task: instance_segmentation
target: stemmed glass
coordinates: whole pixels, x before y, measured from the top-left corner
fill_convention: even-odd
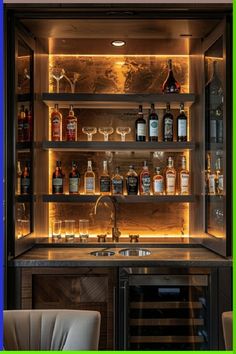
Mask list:
[[[121,141],[125,142],[125,136],[131,132],[131,128],[129,127],[117,127],[116,129],[116,133],[121,135]]]
[[[51,77],[56,80],[56,89],[58,94],[60,92],[59,85],[60,80],[64,77],[64,73],[65,73],[64,69],[52,68],[51,69]]]
[[[101,127],[97,130],[99,130],[99,133],[104,135],[104,141],[108,141],[109,134],[110,135],[114,133],[114,129],[111,127]]]
[[[68,76],[67,76],[64,69],[62,69],[62,72],[61,72],[63,76],[69,83],[71,88],[71,92],[74,93],[75,93],[75,85],[78,80],[80,76],[80,74],[76,73],[74,73],[72,81]]]
[[[86,134],[87,134],[87,139],[88,141],[92,141],[92,139],[93,135],[97,133],[97,128],[95,127],[83,127],[82,130],[83,133]]]

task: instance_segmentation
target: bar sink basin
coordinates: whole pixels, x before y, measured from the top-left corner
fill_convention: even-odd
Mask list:
[[[151,253],[148,249],[134,248],[132,249],[123,249],[119,251],[120,254],[124,256],[139,256],[137,257],[143,256],[147,256],[151,254]]]
[[[116,253],[112,251],[94,251],[90,253],[91,255],[96,256],[103,256],[101,257],[106,256],[112,256]]]

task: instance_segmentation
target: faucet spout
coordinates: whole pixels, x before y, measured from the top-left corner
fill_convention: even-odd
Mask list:
[[[116,242],[118,242],[120,237],[121,233],[117,226],[117,210],[116,201],[114,197],[105,195],[100,195],[97,200],[94,207],[94,212],[95,216],[97,213],[97,209],[99,204],[101,200],[107,198],[112,202],[113,208],[114,217],[113,218],[112,236],[112,240]]]

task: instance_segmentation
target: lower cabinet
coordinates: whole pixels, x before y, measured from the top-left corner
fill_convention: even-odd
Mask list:
[[[68,309],[95,310],[101,312],[101,333],[100,337],[99,350],[103,350],[114,349],[114,313],[114,305],[115,290],[114,273],[113,269],[93,268],[27,268],[22,269],[21,278],[22,285],[21,290],[21,308],[26,309]]]

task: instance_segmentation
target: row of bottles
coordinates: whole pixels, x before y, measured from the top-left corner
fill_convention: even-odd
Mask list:
[[[135,121],[136,141],[143,142],[147,140],[152,141],[158,141],[158,139],[160,128],[159,118],[156,112],[154,104],[151,104],[151,108],[149,112],[148,123],[144,118],[143,109],[142,105],[139,105],[138,119]],[[61,113],[58,108],[58,104],[55,104],[55,107],[51,115],[51,141],[62,141],[62,122],[63,118]],[[165,113],[163,117],[163,141],[173,141],[174,133],[174,118],[171,112],[169,103],[167,103]],[[184,105],[182,102],[180,105],[180,112],[177,118],[177,124],[176,128],[177,134],[177,141],[182,142],[187,141],[187,117],[184,110]],[[67,117],[66,118],[66,141],[77,141],[77,118],[74,114],[73,107],[74,106],[70,105],[70,109]]]
[[[120,173],[120,168],[116,167],[115,173],[111,177],[108,171],[107,161],[103,161],[103,171],[99,178],[99,190],[101,194],[108,195],[124,195],[124,183],[125,181],[127,195],[150,195],[151,191],[155,195],[174,195],[178,192],[181,195],[188,195],[189,193],[190,185],[189,172],[186,167],[186,157],[182,155],[181,162],[181,169],[177,172],[174,166],[174,162],[172,157],[168,157],[167,166],[162,174],[160,166],[155,168],[155,173],[152,178],[146,162],[145,160],[144,162],[142,170],[139,175],[138,175],[133,166],[129,166],[129,170],[124,178]],[[84,175],[84,194],[90,195],[95,194],[96,184],[96,176],[92,167],[92,161],[88,160],[87,170]],[[64,173],[62,172],[61,161],[57,161],[55,170],[52,177],[52,194],[59,194],[64,192]],[[69,177],[69,194],[78,194],[80,187],[80,174],[78,170],[78,166],[76,162],[72,160],[72,168]]]
[[[31,184],[30,167],[30,163],[29,161],[25,161],[24,166],[22,171],[21,166],[20,160],[19,162],[18,160],[17,167],[17,173],[16,190],[16,194],[21,195],[19,194],[26,195],[31,193]]]
[[[209,152],[207,155],[207,164],[205,180],[206,192],[206,194],[211,195],[222,195],[224,191],[224,178],[222,164],[222,158],[218,156],[216,158],[215,164],[214,168],[212,168],[212,164],[211,155]]]
[[[18,124],[17,128],[18,132],[18,136],[17,141],[20,142],[30,142],[32,139],[33,124],[32,117],[32,111],[31,107],[26,107],[23,105],[21,105],[21,106],[18,113],[18,117],[17,124]]]
[[[146,142],[147,136],[147,132],[149,141],[158,141],[159,132],[160,126],[159,122],[159,118],[155,110],[154,104],[151,104],[151,108],[149,113],[148,122],[148,132],[147,131],[147,123],[144,118],[142,105],[139,105],[138,117],[135,123],[136,133],[136,141]],[[174,119],[170,109],[170,105],[168,102],[166,105],[166,109],[165,113],[163,117],[163,141],[167,142],[168,141],[173,141],[174,133]],[[187,141],[187,117],[184,110],[184,103],[180,103],[180,112],[177,118],[177,125],[176,129],[177,133],[177,141],[182,142]]]

